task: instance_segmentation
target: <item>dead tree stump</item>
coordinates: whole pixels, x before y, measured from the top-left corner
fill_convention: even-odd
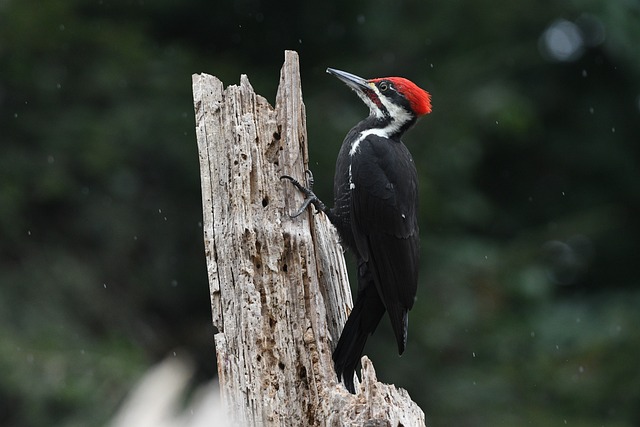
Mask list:
[[[302,96],[297,52],[286,51],[274,108],[261,96],[255,94],[246,75],[241,76],[240,85],[225,87],[216,77],[205,74],[193,74],[193,90],[202,187],[204,236],[211,300],[219,378],[223,402],[229,412],[230,424],[248,426],[346,426],[355,425],[424,426],[424,414],[404,390],[377,382],[371,361],[363,357],[362,383],[356,396],[352,395],[336,380],[331,354],[352,304],[343,254],[335,230],[324,215],[313,215],[311,210],[293,220],[289,216],[304,199],[293,187],[278,180],[284,173],[303,179],[308,160],[305,111]]]

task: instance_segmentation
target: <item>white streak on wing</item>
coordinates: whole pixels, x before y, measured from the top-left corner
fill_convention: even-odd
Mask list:
[[[348,174],[349,172],[349,189],[351,190],[355,189],[355,184],[353,183],[352,178],[351,165],[349,165]]]

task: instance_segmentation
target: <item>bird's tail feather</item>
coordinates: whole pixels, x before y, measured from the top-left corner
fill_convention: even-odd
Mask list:
[[[408,310],[399,306],[387,307],[392,326],[396,339],[398,347],[398,353],[402,355],[406,347],[408,327]]]
[[[333,353],[333,358],[335,370],[339,381],[343,379],[345,387],[352,393],[355,394],[355,388],[353,379],[356,368],[361,358],[366,341],[369,335],[374,332],[382,317],[385,311],[384,306],[374,286],[369,286],[359,293],[352,311],[344,327],[336,348]]]

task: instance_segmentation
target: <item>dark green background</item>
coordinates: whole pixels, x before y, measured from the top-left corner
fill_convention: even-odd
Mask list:
[[[199,173],[191,92],[191,73],[208,72],[233,85],[246,72],[256,91],[273,102],[284,49],[299,51],[309,130],[311,163],[320,196],[329,202],[335,157],[345,133],[367,110],[344,85],[324,72],[327,65],[367,77],[403,75],[432,92],[434,109],[405,138],[419,169],[423,265],[418,300],[411,314],[408,351],[399,359],[386,321],[365,349],[375,362],[380,379],[406,388],[426,413],[431,426],[634,426],[640,424],[640,297],[637,270],[640,259],[640,3],[636,0],[478,1],[220,1],[0,0],[0,423],[4,426],[99,426],[109,419],[134,383],[149,366],[174,351],[192,356],[199,365],[197,384],[216,375],[202,237]]]

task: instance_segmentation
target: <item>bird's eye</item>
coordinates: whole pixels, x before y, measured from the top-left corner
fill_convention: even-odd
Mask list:
[[[389,87],[388,83],[385,81],[381,81],[379,85],[379,88],[381,92],[385,92]]]

